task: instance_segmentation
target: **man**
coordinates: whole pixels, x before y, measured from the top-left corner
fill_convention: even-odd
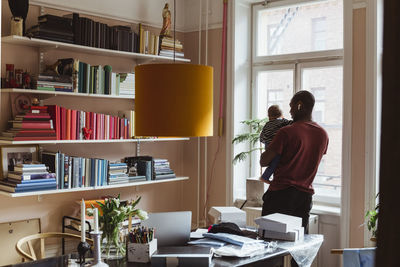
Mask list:
[[[281,213],[301,217],[302,219],[302,224],[307,234],[308,230],[309,213],[312,206],[312,196],[314,192],[312,184],[322,157],[326,153],[328,145],[328,137],[326,131],[317,124],[312,121],[312,112],[315,101],[314,97],[309,91],[299,91],[293,97],[290,103],[290,112],[293,119],[293,124],[280,129],[266,150],[261,156],[259,164],[263,167],[268,166],[277,155],[281,156],[280,162],[274,173],[274,177],[272,181],[264,180],[263,181],[270,184],[269,188],[262,198],[264,202],[262,212],[262,216],[274,213]]]

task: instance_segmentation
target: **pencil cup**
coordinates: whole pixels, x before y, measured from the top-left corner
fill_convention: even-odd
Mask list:
[[[154,239],[148,243],[134,243],[128,242],[127,246],[127,250],[128,262],[136,262],[145,263],[150,262],[152,254],[157,250],[157,239]]]

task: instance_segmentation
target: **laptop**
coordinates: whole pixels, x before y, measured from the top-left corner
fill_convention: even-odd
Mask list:
[[[172,212],[150,213],[148,216],[149,218],[141,223],[141,225],[154,228],[156,233],[154,235],[157,239],[157,243],[159,247],[168,246],[179,246],[186,245],[189,240],[190,236],[191,226],[191,211],[181,211],[177,212]]]

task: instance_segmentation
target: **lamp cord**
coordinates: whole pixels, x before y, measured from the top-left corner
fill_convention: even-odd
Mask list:
[[[175,57],[176,43],[175,45],[176,41],[176,34],[175,36],[176,30],[176,0],[174,0],[174,44],[173,59],[174,64],[175,62]]]

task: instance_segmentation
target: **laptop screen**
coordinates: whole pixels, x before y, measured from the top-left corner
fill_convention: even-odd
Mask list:
[[[154,235],[157,239],[157,243],[159,247],[166,246],[180,246],[185,245],[189,241],[191,228],[191,211],[181,211],[177,212],[172,212],[150,213],[149,218],[140,224],[147,227],[153,227],[155,230]]]

